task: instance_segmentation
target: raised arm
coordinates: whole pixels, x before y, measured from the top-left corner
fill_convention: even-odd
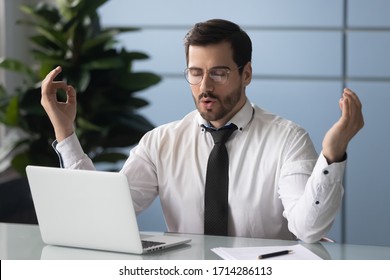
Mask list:
[[[49,73],[42,82],[41,91],[41,103],[43,107],[48,115],[51,122],[52,123],[57,141],[59,142],[63,140],[69,136],[74,132],[73,124],[75,120],[77,108],[76,95],[75,89],[72,86],[68,85],[63,81],[56,81],[54,80],[57,76],[62,70],[60,66],[58,66]],[[67,96],[66,102],[59,102],[57,99],[57,92],[60,88],[65,91]]]
[[[323,148],[322,152],[329,164],[335,162],[342,161],[345,156],[349,142],[364,125],[364,121],[362,111],[362,105],[357,95],[351,89],[345,88],[342,97],[339,102],[339,105],[342,112],[341,116],[337,122],[332,126],[325,136],[322,144]]]

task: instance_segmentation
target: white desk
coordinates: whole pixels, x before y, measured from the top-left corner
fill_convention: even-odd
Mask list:
[[[187,236],[193,239],[189,245],[184,245],[177,248],[166,250],[140,256],[136,255],[70,248],[45,245],[42,240],[38,226],[34,225],[0,223],[0,259],[20,260],[47,259],[86,259],[90,260],[101,259],[113,259],[117,260],[128,259],[133,259],[137,260],[146,259],[185,260],[221,259],[209,249],[219,247],[243,247],[293,245],[299,243],[294,241],[274,240],[233,237],[226,237],[195,235],[181,234],[174,234],[172,235]],[[332,259],[336,260],[345,259],[350,259],[355,260],[359,259],[368,260],[372,259],[377,260],[381,259],[390,260],[390,247],[356,245],[322,242],[323,243],[309,244],[300,243],[324,259]]]

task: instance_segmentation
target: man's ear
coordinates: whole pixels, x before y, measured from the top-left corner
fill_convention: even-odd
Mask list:
[[[249,85],[252,79],[252,68],[251,63],[249,60],[244,66],[244,68],[242,74],[244,85],[247,86]]]

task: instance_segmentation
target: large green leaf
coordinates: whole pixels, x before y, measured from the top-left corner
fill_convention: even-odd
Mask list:
[[[104,57],[90,62],[85,65],[87,69],[110,69],[123,67],[123,58],[122,60],[120,56],[117,56],[113,57]]]
[[[138,31],[141,29],[137,27],[120,26],[110,26],[112,27],[107,27],[103,29],[102,28],[102,32],[104,32],[108,31],[113,30],[118,33],[122,33]]]
[[[58,31],[41,27],[37,27],[36,30],[49,41],[57,46],[62,50],[65,51],[69,49],[69,48],[66,36],[65,35],[62,31]]]
[[[147,59],[150,57],[146,54],[141,52],[128,52],[124,50],[123,49],[121,55],[126,57],[129,60],[142,60]]]
[[[144,116],[137,114],[130,114],[132,115],[128,115],[125,117],[118,117],[117,120],[120,125],[133,129],[133,130],[142,131],[146,130],[147,131],[152,129],[153,127],[150,123]]]
[[[58,23],[61,19],[61,17],[58,11],[54,6],[44,2],[40,2],[35,6],[25,5],[21,5],[20,8],[24,13],[30,15],[37,23],[37,25],[48,27],[53,26],[53,23]],[[19,23],[23,23],[28,24],[31,22],[27,21],[18,21]]]
[[[9,103],[6,109],[4,116],[4,120],[2,120],[4,124],[11,126],[16,126],[19,122],[19,100],[18,96],[15,96],[11,98]]]
[[[60,49],[58,49],[57,44],[55,44],[45,36],[39,34],[30,37],[30,41],[34,43],[37,47],[39,47],[41,52],[43,52],[43,50],[48,54],[46,55],[50,55],[50,53],[53,53],[64,54],[64,50]],[[51,52],[49,53],[46,52]]]
[[[124,88],[130,91],[139,91],[147,88],[160,82],[161,80],[160,76],[157,75],[152,73],[146,72],[140,72],[136,73],[129,73],[129,75],[127,75],[127,79],[125,80],[120,81],[120,85]]]
[[[65,2],[68,0],[60,0],[60,8],[63,12],[63,13],[68,15],[72,15],[72,16],[69,20],[64,26],[64,31],[66,32],[74,25],[78,22],[79,22],[83,19],[88,16],[96,15],[96,12],[99,7],[108,1],[109,0],[91,0],[77,1],[71,0],[72,3],[73,1],[73,5],[69,5],[69,3],[65,3],[61,4],[61,2]]]
[[[13,59],[1,59],[0,57],[0,67],[6,69],[10,71],[17,72],[21,74],[25,74],[29,77],[31,81],[34,81],[35,80],[35,76],[34,72],[30,67],[23,63],[17,60]]]
[[[92,49],[98,47],[100,48],[104,51],[109,44],[113,43],[116,41],[112,38],[118,33],[114,31],[110,31],[101,34],[97,36],[92,39],[85,41],[82,47],[82,52],[87,52]]]
[[[4,86],[0,84],[0,100],[6,97],[7,95],[7,93],[4,87],[2,87]],[[1,102],[0,105],[1,107]]]
[[[41,63],[45,63],[49,62],[52,64],[57,65],[70,66],[70,62],[69,61],[64,59],[65,53],[61,51],[57,48],[57,50],[32,50],[31,52],[35,59],[40,61]]]
[[[77,124],[78,128],[85,130],[94,131],[102,132],[102,128],[96,125],[81,117],[80,117],[78,118],[77,119]]]
[[[12,158],[11,166],[12,166],[14,170],[18,171],[20,174],[25,175],[25,167],[29,164],[31,164],[31,161],[27,153],[20,153],[16,155],[15,155],[13,159]]]

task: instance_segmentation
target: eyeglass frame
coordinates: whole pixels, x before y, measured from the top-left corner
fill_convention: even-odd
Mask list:
[[[198,85],[203,81],[205,73],[207,73],[208,76],[214,83],[219,84],[224,84],[229,78],[229,74],[233,71],[241,69],[244,66],[238,66],[237,68],[233,69],[231,69],[227,66],[224,66],[220,67],[214,67],[204,72],[203,69],[195,67],[188,67],[184,69],[184,75],[187,82],[191,85]],[[188,74],[190,69],[197,70],[201,70],[202,72],[201,78],[199,82],[197,83],[192,83],[189,81]],[[214,70],[222,70],[226,71],[226,80],[222,81],[224,82],[219,82],[213,79],[210,72]]]

